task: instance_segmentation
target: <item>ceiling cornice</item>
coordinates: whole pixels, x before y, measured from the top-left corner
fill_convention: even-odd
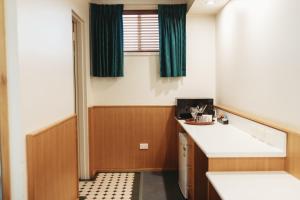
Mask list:
[[[89,1],[92,3],[103,4],[116,4],[133,5],[150,5],[167,4],[178,4],[187,3],[187,0],[93,0]]]

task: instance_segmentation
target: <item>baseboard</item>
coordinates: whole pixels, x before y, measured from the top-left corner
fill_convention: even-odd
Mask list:
[[[107,169],[97,170],[92,173],[93,175],[91,179],[88,180],[92,180],[96,178],[97,173],[109,173],[109,172],[113,173],[117,173],[120,172],[118,173],[133,172],[156,172],[173,171],[178,171],[178,169],[176,168],[142,168],[138,169]]]

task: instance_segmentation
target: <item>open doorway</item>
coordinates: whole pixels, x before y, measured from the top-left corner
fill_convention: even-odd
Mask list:
[[[88,179],[89,175],[88,144],[88,137],[87,114],[87,103],[86,80],[86,70],[85,59],[84,26],[84,22],[77,14],[73,12],[72,15],[73,52],[74,74],[74,90],[75,98],[74,96],[75,102],[75,112],[77,116],[77,124],[78,146],[78,171],[80,179]]]

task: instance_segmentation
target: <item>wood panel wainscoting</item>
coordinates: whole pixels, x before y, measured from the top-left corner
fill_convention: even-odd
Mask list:
[[[27,157],[28,179],[28,200],[73,200],[78,199],[78,173],[77,150],[77,118],[75,115],[34,134],[27,135]]]
[[[0,147],[1,159],[2,193],[2,200],[11,200],[10,187],[10,181],[9,148],[9,133],[8,110],[8,102],[7,87],[7,83],[6,50],[5,24],[4,7],[4,0],[0,0]]]
[[[293,132],[289,132],[288,135],[287,150],[286,167],[286,171],[287,171],[298,178],[299,180],[300,178],[300,133]]]
[[[132,171],[155,170],[168,170],[177,169],[178,155],[177,151],[178,141],[176,130],[176,122],[174,118],[175,114],[175,106],[96,106],[89,108],[90,151],[90,175],[92,176],[98,171]],[[149,150],[139,150],[139,143],[149,143]]]
[[[256,157],[252,158],[212,158],[208,159],[208,167],[209,165],[208,171],[261,171],[277,171],[284,170],[285,168],[285,159],[280,157]]]

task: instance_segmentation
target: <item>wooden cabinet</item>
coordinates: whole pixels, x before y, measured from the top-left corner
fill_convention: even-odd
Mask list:
[[[274,169],[278,171],[284,170],[284,158],[208,158],[203,152],[188,134],[188,172],[188,200],[222,200],[211,185],[209,187],[209,182],[206,176],[206,172],[211,171],[268,171]]]
[[[209,157],[209,159],[206,155],[199,147],[189,134],[188,134],[188,200],[218,200],[218,197],[212,187],[209,187],[209,183],[206,176],[206,172],[211,171],[281,171],[285,169],[285,158],[281,157]],[[185,132],[178,123],[178,132]],[[201,143],[202,141],[197,140],[197,143]]]
[[[195,169],[194,164],[195,158],[195,154],[194,150],[195,146],[194,142],[190,136],[188,136],[188,199],[191,200],[195,200]]]
[[[207,200],[208,182],[207,183],[206,173],[208,170],[208,160],[204,154],[200,149],[194,142],[190,136],[188,136],[188,171],[188,199],[191,200]]]
[[[195,153],[195,157],[194,155],[195,162],[194,160],[195,176],[195,199],[198,200],[207,200],[208,194],[208,180],[206,176],[206,172],[208,171],[208,159],[204,153],[202,151],[196,144],[194,149]]]
[[[211,171],[272,171],[272,169],[279,171],[284,170],[284,158],[208,158],[204,153],[197,145],[188,134],[188,139],[189,153],[188,151],[189,165],[188,177],[189,183],[188,200],[220,200],[220,198],[217,194],[212,186],[209,186],[209,182],[206,176],[206,172]]]
[[[222,200],[212,185],[212,184],[209,183],[208,188],[208,200]]]

